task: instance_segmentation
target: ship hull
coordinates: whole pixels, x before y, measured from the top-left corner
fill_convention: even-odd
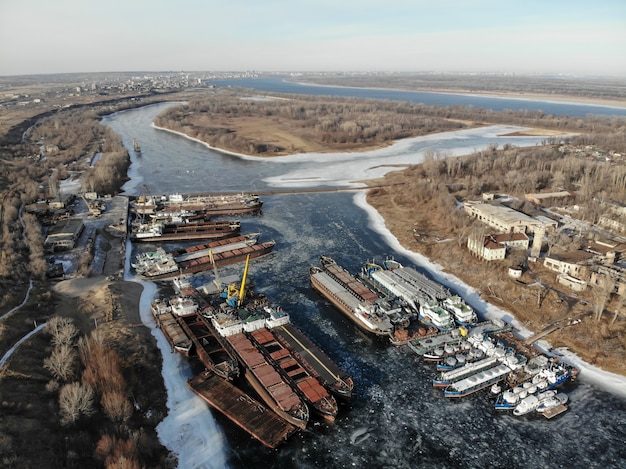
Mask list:
[[[235,386],[206,371],[188,381],[189,388],[211,406],[221,412],[232,421],[267,447],[273,449],[277,447],[285,441],[295,432],[296,428],[265,407],[259,402]]]
[[[179,263],[179,268],[174,272],[144,278],[155,281],[172,279],[181,275],[192,274],[212,269],[214,265],[218,267],[245,261],[248,255],[252,259],[265,255],[271,252],[275,246],[275,242],[271,241],[243,248],[216,254],[212,257],[212,261],[208,256]]]
[[[151,236],[143,236],[138,233],[131,233],[131,240],[138,242],[159,242],[202,239],[220,239],[232,237],[238,235],[240,231],[240,224],[229,222],[196,222],[192,223],[165,224],[160,234]]]
[[[157,325],[161,330],[173,349],[179,353],[187,357],[190,355],[193,344],[191,339],[179,324],[174,314],[170,312],[166,312],[161,314],[153,314]]]
[[[360,329],[365,332],[372,334],[378,337],[389,337],[389,333],[373,329],[369,327],[358,318],[351,307],[335,292],[329,289],[327,285],[315,275],[311,275],[311,284],[315,290],[328,300]]]

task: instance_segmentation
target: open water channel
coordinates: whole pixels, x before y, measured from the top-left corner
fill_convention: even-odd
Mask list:
[[[447,400],[431,383],[435,368],[422,362],[410,349],[381,344],[360,332],[309,286],[308,268],[327,254],[355,273],[367,259],[392,255],[403,263],[425,270],[429,264],[401,250],[380,221],[364,204],[359,191],[343,192],[277,194],[263,196],[264,204],[261,216],[241,218],[242,232],[262,232],[261,241],[273,239],[278,243],[272,255],[252,261],[249,274],[257,289],[284,307],[291,315],[292,321],[328,353],[355,381],[356,395],[351,407],[342,408],[335,424],[315,423],[275,451],[269,451],[216,412],[208,414],[224,437],[210,440],[222,444],[221,457],[205,461],[195,467],[310,467],[463,468],[486,467],[626,467],[626,397],[609,392],[586,379],[583,371],[578,382],[564,387],[572,402],[569,411],[551,421],[535,416],[524,418],[495,412],[484,392],[456,401]],[[174,193],[254,191],[323,187],[348,187],[349,181],[384,174],[384,164],[418,163],[428,148],[449,155],[465,154],[492,144],[535,145],[539,139],[497,137],[507,129],[500,128],[440,135],[404,142],[384,150],[363,155],[294,156],[268,161],[221,154],[186,138],[151,127],[154,116],[171,104],[160,104],[114,114],[103,121],[122,137],[129,150],[135,137],[143,147],[140,158],[132,154],[131,180],[124,188],[128,195]],[[459,292],[482,312],[486,307],[474,292],[466,290],[444,275],[433,271],[431,275]],[[222,275],[239,273],[243,267],[233,266],[223,270]],[[210,277],[196,276],[195,285],[209,281]]]

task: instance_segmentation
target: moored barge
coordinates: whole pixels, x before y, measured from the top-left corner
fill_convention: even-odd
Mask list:
[[[157,203],[157,211],[161,209],[170,210],[176,209],[177,210],[186,209],[184,210],[203,212],[209,215],[226,215],[258,212],[262,207],[263,203],[258,195],[242,193],[234,194],[200,195],[185,195],[176,193],[156,199]]]
[[[245,376],[248,382],[271,409],[290,423],[301,429],[305,429],[309,419],[309,409],[299,396],[257,349],[247,336],[242,332],[225,337],[228,342],[236,352],[245,369]]]
[[[274,449],[286,440],[296,431],[296,427],[287,422],[272,411],[237,387],[208,371],[204,371],[187,382],[190,389],[204,400],[212,407],[216,409],[267,447]]]
[[[274,364],[277,371],[315,412],[326,420],[334,421],[338,412],[338,406],[334,397],[329,394],[328,390],[297,361],[290,351],[277,341],[272,331],[266,328],[260,328],[249,333],[248,336],[270,363]]]
[[[211,254],[216,254],[230,250],[243,248],[257,243],[260,233],[253,233],[249,234],[236,236],[214,241],[208,243],[191,246],[177,250],[172,253],[176,262],[180,262],[200,258]]]
[[[220,377],[231,381],[238,377],[240,372],[237,360],[231,357],[229,353],[225,350],[215,336],[214,330],[203,320],[199,314],[178,318],[182,328],[191,339],[194,344],[197,356],[207,369],[210,370]]]
[[[251,246],[247,246],[197,258],[184,261],[177,263],[177,270],[161,274],[150,276],[146,276],[147,279],[156,281],[161,280],[168,280],[183,275],[196,273],[211,269],[215,266],[217,267],[245,261],[248,256],[252,259],[262,256],[271,252],[276,244],[274,240],[260,243]]]
[[[351,400],[354,384],[353,379],[349,376],[299,329],[291,323],[272,328],[275,338],[284,346],[291,351],[293,356],[297,360],[311,373],[336,397],[347,401]]]
[[[192,340],[182,328],[171,308],[164,299],[158,299],[152,302],[151,310],[157,326],[161,330],[173,349],[185,356],[189,356],[191,350],[193,346]]]
[[[311,285],[332,303],[361,329],[374,335],[390,337],[393,332],[394,328],[387,315],[373,304],[378,301],[383,299],[346,270],[329,257],[321,256],[321,262],[322,268],[316,267],[310,267],[310,273]]]
[[[206,239],[220,239],[235,236],[240,232],[240,221],[203,221],[201,222],[165,223],[160,223],[138,224],[131,226],[131,239],[138,242],[159,242],[189,240]]]

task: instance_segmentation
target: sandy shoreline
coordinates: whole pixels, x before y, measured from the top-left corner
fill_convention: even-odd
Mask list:
[[[335,88],[385,90],[412,92],[419,92],[437,94],[446,94],[464,96],[471,96],[500,99],[512,99],[526,101],[539,101],[560,103],[578,105],[599,106],[626,109],[626,100],[612,99],[605,99],[593,97],[576,96],[561,94],[551,94],[512,92],[501,91],[496,92],[473,90],[441,89],[433,88],[397,88],[333,85],[325,85],[316,83],[302,82],[292,82],[302,85]]]

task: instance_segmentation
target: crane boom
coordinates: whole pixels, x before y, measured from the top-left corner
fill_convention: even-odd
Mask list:
[[[243,278],[242,279],[238,302],[238,307],[240,307],[243,301],[243,300],[245,293],[245,287],[247,279],[248,268],[249,264],[250,255],[248,254],[246,258],[246,262],[244,270]]]

